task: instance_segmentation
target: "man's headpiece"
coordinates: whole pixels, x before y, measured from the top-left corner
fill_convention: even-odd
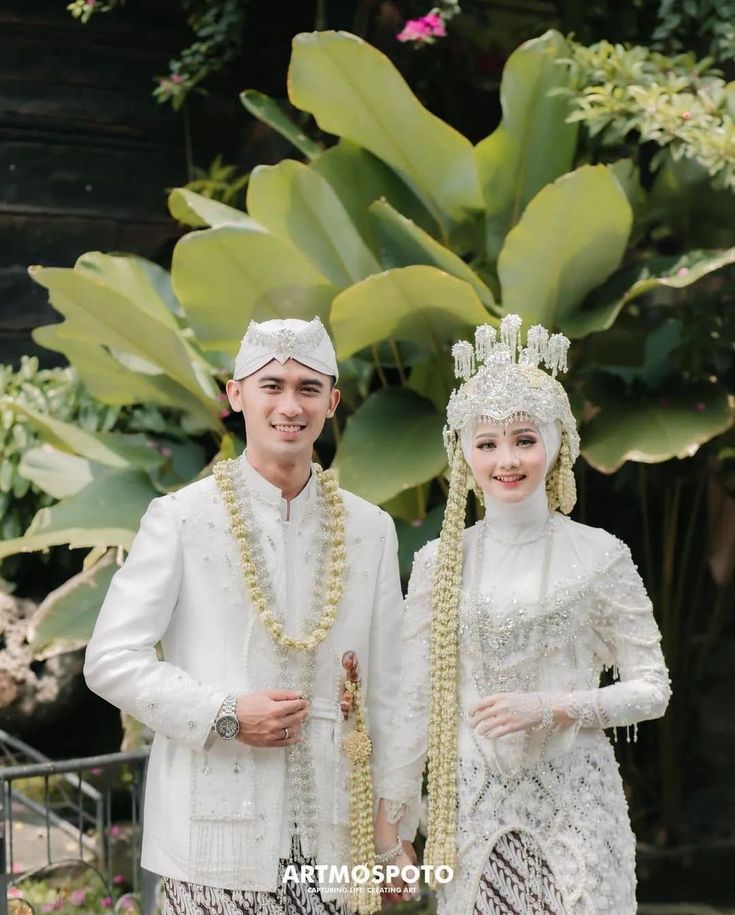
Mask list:
[[[235,364],[233,379],[240,380],[254,373],[274,359],[283,364],[291,358],[318,372],[338,378],[337,360],[333,344],[319,317],[315,317],[309,322],[299,319],[276,319],[258,323],[251,321],[242,340]]]

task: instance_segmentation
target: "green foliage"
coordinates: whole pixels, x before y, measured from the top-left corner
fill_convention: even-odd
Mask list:
[[[246,0],[181,0],[182,11],[193,36],[191,44],[182,50],[180,56],[169,61],[169,74],[158,78],[158,84],[152,93],[159,102],[170,102],[175,110],[179,109],[191,91],[196,89],[201,91],[201,84],[210,77],[233,63],[241,54],[245,17]],[[66,6],[73,17],[86,24],[95,13],[107,13],[124,4],[124,0],[74,0]]]
[[[104,488],[121,480],[119,474],[133,464],[157,482],[138,490],[140,498],[126,502],[119,491],[114,503],[127,511],[127,532],[124,536],[106,534],[101,538],[105,546],[119,541],[128,546],[147,501],[156,494],[155,484],[166,485],[167,479],[181,480],[172,468],[178,464],[188,479],[203,465],[202,455],[187,463],[184,453],[200,455],[200,447],[187,441],[176,415],[144,402],[125,406],[116,403],[106,404],[89,395],[75,367],[39,369],[36,357],[22,357],[20,367],[0,366],[0,559],[4,576],[13,581],[18,564],[7,558],[24,549],[46,549],[57,544],[89,545],[90,536],[99,541],[99,534],[90,534],[89,520],[110,504],[111,494]],[[83,488],[86,494],[76,516],[70,519],[66,505]],[[120,527],[106,515],[106,532]],[[99,471],[109,467],[107,479],[101,478]]]
[[[186,184],[186,189],[214,201],[218,201],[232,207],[243,207],[245,200],[245,191],[249,178],[249,174],[239,174],[236,166],[223,163],[221,156],[217,156],[210,164],[208,169],[201,169],[195,166],[192,170],[192,179]]]
[[[661,0],[658,12],[658,25],[653,34],[653,45],[663,50],[679,51],[687,46],[692,34],[696,34],[700,41],[709,42],[708,54],[717,60],[730,61],[735,57],[735,0]]]
[[[563,93],[572,98],[573,110],[568,121],[583,123],[590,136],[609,146],[619,146],[632,137],[668,148],[674,159],[689,158],[702,165],[715,180],[715,186],[735,190],[735,114],[732,89],[711,66],[712,60],[697,61],[692,52],[669,57],[642,46],[626,47],[603,41],[589,47],[572,43],[568,64],[576,87]]]
[[[153,94],[159,102],[170,102],[175,109],[179,109],[189,93],[213,74],[227,67],[239,56],[242,46],[246,3],[242,0],[181,0],[188,24],[194,35],[194,41],[181,52],[180,56],[169,62],[169,74],[159,79],[159,83]]]
[[[628,150],[609,146],[598,162],[567,119],[581,69],[560,64],[577,53],[554,31],[521,46],[509,60],[501,89],[504,122],[476,146],[422,107],[393,65],[373,47],[348,34],[318,33],[296,37],[289,76],[290,101],[338,139],[327,151],[306,143],[308,162],[290,160],[254,169],[247,187],[247,213],[188,188],[171,191],[171,215],[192,228],[176,245],[170,274],[141,259],[95,253],[81,257],[73,269],[32,271],[66,321],[36,331],[36,340],[67,355],[92,393],[106,404],[152,404],[181,411],[183,431],[211,436],[209,455],[182,442],[167,462],[142,449],[139,439],[112,433],[81,436],[69,425],[14,408],[40,431],[51,451],[31,450],[24,460],[25,475],[61,501],[37,514],[25,537],[4,543],[0,555],[67,542],[90,548],[86,570],[50,598],[36,637],[40,652],[83,638],[93,616],[79,589],[103,588],[114,550],[127,548],[147,499],[204,473],[207,456],[236,454],[241,444],[222,425],[217,395],[249,319],[319,315],[332,332],[341,366],[342,404],[321,449],[323,464],[332,456],[344,486],[385,506],[397,518],[404,570],[409,553],[437,534],[446,465],[440,434],[446,402],[454,383],[449,352],[452,342],[511,310],[576,337],[567,384],[579,408],[584,455],[591,466],[609,473],[627,462],[660,462],[694,453],[719,436],[733,420],[728,396],[734,385],[731,300],[719,287],[735,259],[735,226],[730,191],[713,188],[703,167],[665,155],[654,183],[644,181]],[[278,121],[263,102],[246,93],[288,137],[294,123]],[[702,204],[717,217],[716,229],[693,216]]]

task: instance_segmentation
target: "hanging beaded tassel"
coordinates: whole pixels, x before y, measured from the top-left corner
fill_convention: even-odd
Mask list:
[[[430,711],[428,757],[428,779],[429,815],[428,832],[423,863],[436,867],[443,865],[454,867],[456,860],[456,784],[459,707],[458,700],[458,612],[463,560],[462,543],[467,497],[467,466],[459,441],[455,439],[451,462],[450,485],[433,582],[432,603]],[[432,876],[428,884],[435,889],[436,881]]]
[[[546,488],[549,510],[554,511],[559,510],[565,514],[570,514],[576,502],[576,481],[574,476],[568,438],[566,430],[562,430],[561,442],[558,456],[552,469],[546,478]]]
[[[455,376],[466,381],[471,377],[475,370],[474,348],[468,341],[460,341],[452,346],[452,354],[455,364]]]
[[[366,728],[364,711],[359,681],[353,681],[348,678],[345,682],[345,689],[352,694],[353,703],[354,729],[344,740],[343,747],[351,764],[349,784],[350,803],[351,857],[351,867],[366,866],[371,873],[375,862],[373,830],[374,796],[370,767],[372,751],[372,742]],[[350,904],[352,911],[361,915],[371,915],[381,910],[381,895],[368,883],[357,884],[353,883],[350,888]]]

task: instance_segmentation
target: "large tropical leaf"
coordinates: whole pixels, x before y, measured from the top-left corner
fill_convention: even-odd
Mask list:
[[[49,290],[51,302],[56,309],[73,322],[75,336],[83,335],[106,347],[115,354],[127,354],[138,359],[147,372],[167,375],[187,390],[210,413],[216,415],[215,385],[206,373],[206,366],[177,327],[170,325],[170,312],[163,306],[152,305],[152,300],[137,302],[116,290],[118,278],[113,282],[92,277],[86,269],[45,268],[33,267],[30,272],[33,279]]]
[[[226,225],[242,225],[256,228],[254,221],[243,211],[185,188],[175,188],[170,193],[168,199],[169,212],[173,218],[184,224],[195,228],[208,227],[216,227]]]
[[[447,462],[442,440],[443,417],[430,402],[406,388],[385,388],[371,395],[348,420],[335,460],[341,486],[375,503],[383,503],[405,490],[432,479],[444,468]]]
[[[642,397],[639,392],[603,404],[596,415],[581,427],[582,453],[586,461],[602,473],[613,473],[627,460],[648,463],[655,463],[675,458],[691,457],[702,444],[731,427],[733,420],[733,410],[726,390],[718,384],[699,383],[685,386],[678,390]]]
[[[581,167],[542,189],[527,207],[517,225],[508,235],[498,261],[498,273],[502,289],[502,302],[505,311],[520,314],[529,325],[538,323],[565,331],[572,325],[584,297],[618,268],[624,254],[632,223],[631,207],[619,183],[604,165]]]
[[[243,90],[240,95],[240,99],[243,105],[251,114],[286,138],[291,144],[308,158],[315,158],[323,151],[323,147],[317,142],[308,137],[298,125],[294,123],[282,109],[276,100],[256,90]]]
[[[223,351],[233,356],[250,320],[262,320],[278,317],[312,317],[316,314],[326,321],[332,300],[337,291],[289,241],[246,226],[228,226],[190,233],[179,241],[174,251],[172,269],[173,285],[201,345],[206,349]]]
[[[59,450],[47,443],[41,446],[31,449],[24,454],[18,468],[19,472],[40,489],[58,500],[74,495],[92,482],[93,474],[91,462],[83,457]]]
[[[19,553],[41,550],[58,545],[67,545],[71,548],[83,547],[118,546],[128,549],[139,526],[140,519],[150,501],[158,495],[146,473],[136,469],[121,469],[109,467],[95,474],[93,481],[74,495],[38,512],[24,535],[16,539],[0,541],[0,559]]]
[[[446,246],[437,241],[412,221],[398,212],[387,201],[378,201],[371,206],[370,211],[377,222],[381,261],[385,268],[405,267],[417,264],[431,265],[469,283],[475,291],[483,305],[489,309],[497,309],[491,292],[487,286],[461,258]]]
[[[594,293],[593,300],[586,308],[568,316],[565,320],[564,331],[575,337],[582,337],[592,332],[606,329],[612,326],[625,305],[642,295],[658,288],[682,289],[696,282],[708,274],[735,264],[735,247],[725,251],[690,251],[682,257],[656,258],[650,259],[643,264],[623,269],[614,275]]]
[[[500,93],[503,118],[499,127],[476,147],[475,154],[486,207],[486,250],[489,261],[496,260],[507,234],[518,221],[525,207],[544,186],[569,171],[573,163],[579,125],[565,123],[570,107],[568,97],[552,91],[570,85],[569,69],[558,62],[568,53],[568,45],[559,33],[550,30],[540,37],[526,42],[513,53],[505,64]]]
[[[145,312],[171,329],[178,330],[179,326],[175,317],[180,311],[180,307],[173,292],[169,273],[157,264],[135,255],[123,254],[109,254],[93,251],[81,255],[75,263],[74,270],[128,299]]]
[[[289,95],[294,106],[313,114],[321,129],[359,144],[390,165],[422,199],[433,215],[448,231],[452,224],[463,222],[470,212],[482,209],[482,199],[471,145],[469,141],[422,106],[392,63],[377,49],[353,35],[339,32],[318,32],[295,36],[288,80]]]
[[[132,465],[152,470],[162,463],[163,458],[155,449],[148,446],[144,436],[137,434],[126,434],[111,432],[91,432],[69,423],[57,420],[50,416],[39,412],[11,399],[2,399],[2,407],[26,419],[36,430],[47,443],[67,453],[71,453],[109,467],[118,468],[127,468]]]
[[[334,301],[331,313],[331,322],[338,358],[344,359],[364,348],[387,339],[405,340],[417,343],[436,353],[441,352],[445,343],[478,324],[489,321],[489,316],[471,285],[434,267],[418,265],[388,271],[366,279],[339,294]]]
[[[375,223],[369,212],[369,208],[376,200],[383,199],[434,237],[440,234],[437,223],[419,198],[387,164],[366,150],[346,140],[341,141],[315,159],[311,167],[325,178],[334,189],[361,235],[374,252],[378,251],[375,235]]]
[[[85,331],[77,331],[74,321],[68,319],[60,323],[37,328],[32,333],[34,341],[48,349],[62,353],[78,372],[81,380],[91,395],[104,403],[116,405],[124,404],[147,403],[179,410],[196,419],[203,429],[221,430],[221,424],[213,405],[205,404],[192,397],[189,391],[177,382],[165,375],[150,375],[128,369],[110,355],[106,349],[91,339]]]
[[[29,629],[28,637],[38,659],[45,659],[62,652],[78,649],[86,645],[90,638],[101,606],[113,576],[118,569],[114,549],[104,553],[102,558],[91,567],[82,571],[68,580],[61,586],[47,595],[32,617]]]
[[[252,172],[247,194],[248,213],[275,236],[291,242],[304,254],[327,279],[342,288],[380,270],[380,266],[362,238],[330,183],[318,173],[304,164],[291,160],[284,160],[274,166],[258,166]]]

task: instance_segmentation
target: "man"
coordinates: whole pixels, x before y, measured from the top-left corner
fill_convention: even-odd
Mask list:
[[[243,411],[248,451],[239,460],[217,464],[214,475],[151,502],[124,566],[113,579],[87,651],[85,675],[90,688],[155,731],[147,777],[142,865],[163,877],[167,913],[335,913],[345,911],[345,896],[308,892],[308,887],[280,880],[288,863],[344,864],[349,862],[348,764],[341,744],[350,726],[339,713],[345,675],[339,659],[353,649],[359,660],[370,733],[374,743],[372,779],[380,790],[380,760],[388,754],[390,703],[398,688],[397,634],[402,610],[394,525],[386,512],[339,488],[311,460],[313,444],[339,403],[337,356],[320,320],[291,319],[249,324],[227,392],[233,411]]]

